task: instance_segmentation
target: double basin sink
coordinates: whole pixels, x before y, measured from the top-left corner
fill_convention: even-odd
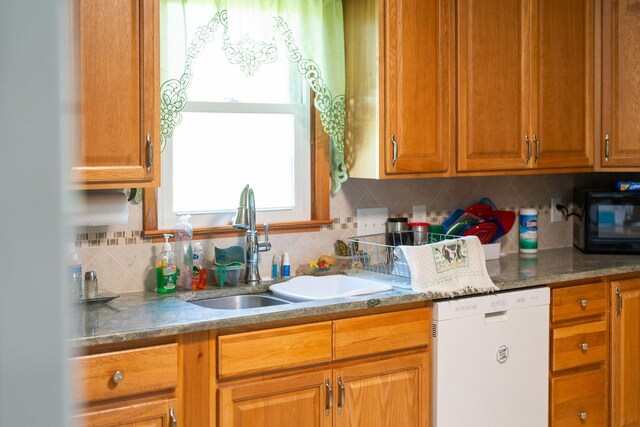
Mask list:
[[[391,285],[357,277],[340,275],[332,276],[298,276],[288,281],[271,285],[269,289],[273,294],[251,294],[221,297],[190,301],[193,304],[212,309],[229,310],[238,310],[274,306],[288,304],[292,302],[315,301],[350,297],[387,291],[392,289]]]

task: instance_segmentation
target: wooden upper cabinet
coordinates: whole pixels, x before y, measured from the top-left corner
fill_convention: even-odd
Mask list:
[[[640,168],[640,84],[640,30],[640,3],[636,0],[603,0],[603,11],[602,75],[603,81],[602,104],[602,134],[599,141],[600,153],[600,166],[604,168]]]
[[[450,157],[450,96],[452,88],[450,82],[450,38],[453,31],[450,21],[452,10],[448,1],[434,0],[387,0],[385,4],[384,74],[385,118],[384,146],[385,150],[385,170],[387,174],[430,172],[445,172],[449,169]]]
[[[452,0],[351,0],[344,3],[346,64],[346,104],[345,161],[352,177],[373,178],[444,176],[450,174],[453,152],[451,145],[453,105],[451,98],[453,94],[454,28]]]
[[[160,134],[159,129],[159,65],[158,0],[78,0],[78,48],[79,62],[77,90],[80,108],[78,137],[72,172],[72,185],[77,188],[93,189],[100,188],[148,187],[159,185]]]
[[[536,22],[533,33],[535,58],[532,77],[536,83],[534,95],[536,100],[531,122],[530,130],[534,145],[533,167],[542,168],[555,168],[588,167],[593,165],[593,125],[594,103],[593,99],[594,79],[594,0],[536,0],[537,11],[534,15]]]
[[[588,168],[593,165],[593,70],[594,14],[593,0],[459,0],[457,33],[458,55],[458,172],[521,170],[528,168],[553,169],[571,169]]]
[[[530,83],[529,31],[530,27],[529,0],[458,0],[458,7],[458,142],[458,171],[486,171],[525,168],[527,150],[525,136],[529,121]]]

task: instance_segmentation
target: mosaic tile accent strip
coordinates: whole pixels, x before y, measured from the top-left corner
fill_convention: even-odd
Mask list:
[[[132,245],[137,244],[152,243],[152,239],[148,237],[143,237],[141,231],[137,230],[130,230],[126,231],[95,232],[91,233],[77,233],[76,236],[75,246],[78,248],[93,247],[115,246],[118,245]]]

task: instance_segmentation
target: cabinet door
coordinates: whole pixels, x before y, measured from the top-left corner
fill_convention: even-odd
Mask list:
[[[81,427],[169,427],[176,424],[171,424],[175,419],[179,426],[178,414],[175,409],[177,404],[175,399],[168,400],[156,401],[129,405],[117,408],[93,412],[77,416],[73,420],[75,426]]]
[[[640,48],[640,3],[636,0],[603,0],[603,43],[602,47],[603,61],[602,65],[603,81],[602,106],[601,167],[640,167],[640,95]]]
[[[427,426],[429,422],[429,361],[427,352],[405,356],[398,356],[385,360],[361,363],[335,370],[333,383],[336,396],[335,427],[356,427],[360,426],[375,427],[386,427]]]
[[[520,169],[527,167],[527,147],[525,136],[528,130],[531,94],[529,81],[530,59],[529,51],[530,13],[529,0],[458,0],[458,171],[474,171]],[[533,135],[529,134],[530,142]]]
[[[451,0],[385,0],[385,18],[384,45],[385,65],[384,69],[385,125],[384,140],[386,173],[391,174],[429,172],[447,172],[450,162],[451,133],[452,59],[452,48],[450,39],[453,31],[451,19]]]
[[[127,186],[150,186],[159,184],[159,145],[158,73],[157,0],[80,0],[78,6],[79,32],[79,81],[80,123],[78,143],[72,173],[73,184],[81,188],[121,188]]]
[[[558,168],[587,167],[593,165],[593,115],[594,111],[593,96],[594,79],[593,75],[594,63],[593,59],[594,41],[594,0],[537,0],[537,13],[534,13],[534,21],[532,35],[532,45],[535,56],[535,66],[532,70],[532,80],[536,85],[534,93],[535,113],[532,118],[530,131],[534,134],[534,147],[533,166],[539,168]]]
[[[332,400],[327,397],[331,386],[331,370],[292,375],[275,379],[258,381],[237,385],[220,385],[219,390],[219,426],[224,427],[301,427],[322,427],[331,425],[332,413],[330,407]]]
[[[612,282],[611,291],[611,318],[612,332],[611,355],[611,409],[613,427],[628,427],[640,425],[640,278]]]

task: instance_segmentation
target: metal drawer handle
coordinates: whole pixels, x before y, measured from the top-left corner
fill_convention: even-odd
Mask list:
[[[525,160],[525,163],[527,166],[531,158],[532,153],[532,149],[531,142],[528,136],[528,134],[526,134],[525,137],[525,141],[527,145],[527,156]]]
[[[610,148],[610,141],[609,136],[607,133],[605,136],[605,162],[608,162],[609,160]]]
[[[533,137],[536,146],[536,150],[534,158],[534,162],[536,162],[536,164],[540,156],[540,142],[538,139],[536,134],[534,132]]]
[[[112,376],[112,380],[115,384],[119,384],[124,378],[124,376],[122,372],[118,370],[114,372]]]
[[[392,134],[391,137],[391,141],[393,146],[393,150],[392,167],[395,167],[395,164],[397,160],[398,154],[398,145],[394,134]]]
[[[585,342],[586,343],[581,343],[580,347],[582,351],[587,351],[589,347],[587,343]]]
[[[173,407],[170,407],[169,413],[170,421],[170,427],[177,427],[177,420],[175,416],[174,409]]]
[[[326,399],[327,399],[325,412],[326,416],[330,416],[331,410],[333,406],[333,391],[328,379],[325,380],[326,394]]]
[[[588,415],[586,411],[581,411],[579,415],[581,420],[585,420],[587,419],[587,415]]]
[[[148,174],[149,172],[150,174],[154,159],[153,158],[153,144],[151,140],[151,135],[147,133],[146,138],[146,170]]]
[[[339,400],[337,410],[338,414],[341,414],[343,408],[345,403],[345,387],[342,381],[341,376],[338,377],[339,393]]]
[[[582,299],[580,302],[580,304],[582,308],[586,308],[588,303],[588,300],[586,299]]]

